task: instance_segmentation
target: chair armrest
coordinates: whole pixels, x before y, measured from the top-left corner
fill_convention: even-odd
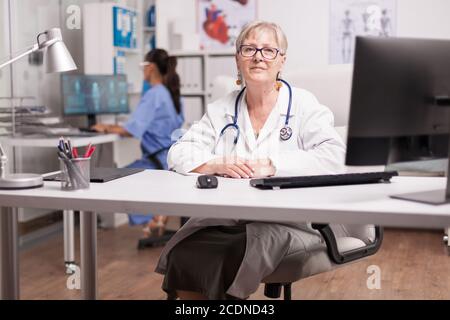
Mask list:
[[[319,231],[324,239],[327,246],[327,251],[330,258],[334,263],[338,264],[342,264],[369,256],[375,254],[379,249],[381,245],[383,238],[383,228],[379,226],[375,226],[375,238],[372,243],[361,248],[351,250],[344,252],[339,252],[337,244],[336,238],[331,228],[328,224],[312,224],[312,228]]]

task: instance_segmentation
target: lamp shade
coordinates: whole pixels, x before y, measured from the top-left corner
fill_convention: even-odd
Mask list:
[[[65,44],[61,41],[58,41],[48,47],[47,46],[46,59],[46,73],[57,73],[70,71],[78,69]]]
[[[58,73],[70,71],[78,69],[72,57],[64,43],[61,32],[60,28],[53,28],[38,35],[38,41],[39,49],[46,49],[45,59],[46,63],[46,73]],[[40,37],[45,35],[46,40],[40,43]]]

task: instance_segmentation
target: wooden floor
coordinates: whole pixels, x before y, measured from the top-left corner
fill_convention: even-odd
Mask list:
[[[333,271],[302,280],[293,285],[293,299],[450,299],[450,258],[442,241],[443,231],[422,231],[390,229],[385,232],[384,244],[378,254],[363,261],[358,262]],[[137,240],[140,235],[140,229],[126,226],[115,230],[99,230],[98,236],[99,278],[99,299],[165,299],[165,293],[160,289],[162,276],[152,272],[162,248],[149,249],[140,251],[136,249]],[[72,291],[66,288],[67,277],[64,272],[63,257],[63,240],[62,235],[20,253],[21,295],[22,299],[80,299],[80,292],[76,290]],[[366,269],[373,264],[381,269],[381,290],[369,290],[366,283],[369,276]],[[250,299],[265,299],[262,286]]]

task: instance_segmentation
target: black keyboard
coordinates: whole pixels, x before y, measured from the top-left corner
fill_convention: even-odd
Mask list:
[[[99,133],[99,132],[93,129],[84,127],[81,127],[77,129],[81,132],[92,133]]]
[[[77,137],[81,138],[88,137],[94,137],[99,136],[104,134],[97,132],[95,132],[76,131],[73,132],[69,132],[60,134],[51,134],[46,136],[57,137]]]
[[[282,177],[255,179],[250,180],[250,186],[261,189],[288,188],[318,187],[329,186],[364,184],[374,183],[389,182],[393,176],[398,176],[398,172],[394,171],[388,172],[353,173],[346,174],[328,175],[303,176],[287,177]]]

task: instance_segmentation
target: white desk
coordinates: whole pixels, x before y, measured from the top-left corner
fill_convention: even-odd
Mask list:
[[[393,226],[427,228],[442,228],[450,225],[450,205],[434,206],[388,198],[392,194],[425,191],[435,189],[444,189],[446,178],[394,177],[391,184],[381,184],[267,191],[250,188],[248,180],[219,179],[219,189],[201,190],[195,187],[196,176],[182,176],[172,172],[162,171],[145,171],[140,173],[104,184],[91,184],[91,190],[71,192],[60,191],[58,183],[46,183],[43,188],[19,191],[0,191],[0,202],[2,209],[0,220],[2,275],[1,273],[2,299],[15,299],[19,297],[18,278],[17,229],[12,207],[25,207],[81,210],[81,255],[82,297],[88,299],[95,299],[97,295],[96,252],[96,216],[94,211],[111,212],[157,212],[164,215],[197,216],[272,221],[305,221],[321,223],[374,224],[385,226]]]
[[[74,223],[74,214],[73,210],[64,210],[63,215],[64,237],[64,260],[67,274],[72,273],[75,269],[75,247],[74,240],[75,236]],[[59,137],[33,136],[18,136],[16,137],[2,137],[0,141],[4,146],[9,146],[14,148],[19,147],[55,148],[58,145]],[[77,148],[87,146],[90,144],[97,145],[119,141],[122,138],[116,134],[97,134],[99,135],[71,136],[70,138],[72,146]],[[23,154],[19,152],[17,158],[20,158]]]

